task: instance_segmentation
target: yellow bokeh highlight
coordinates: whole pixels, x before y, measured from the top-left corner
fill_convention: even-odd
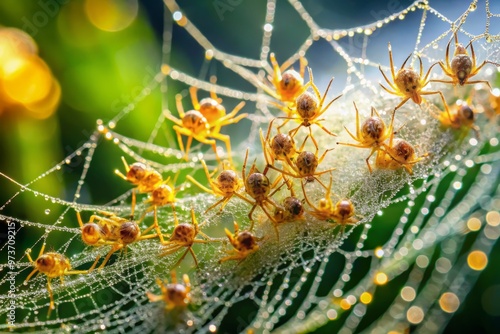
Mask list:
[[[52,76],[49,68],[37,55],[31,55],[26,57],[13,57],[1,65],[3,74],[2,82],[4,91],[9,98],[22,104],[33,103],[41,100],[48,95],[52,85]]]
[[[483,270],[486,266],[488,262],[488,260],[487,256],[484,252],[477,250],[476,251],[472,251],[468,256],[467,258],[467,262],[470,268],[478,271]]]
[[[383,285],[387,283],[388,282],[388,278],[387,274],[383,273],[384,272],[380,272],[375,275],[375,279],[374,280],[375,284],[379,285]]]
[[[138,0],[85,0],[85,11],[90,22],[96,27],[101,30],[111,32],[121,31],[126,28],[136,19],[138,12]]]
[[[37,119],[43,119],[48,117],[53,114],[57,107],[61,98],[61,88],[47,64],[38,55],[38,48],[34,40],[27,34],[23,31],[15,28],[0,28],[0,113],[5,112],[10,112],[16,114],[25,114]]]
[[[413,306],[409,308],[406,315],[407,315],[407,319],[410,323],[415,324],[419,324],[424,318],[424,313],[421,307],[415,306]]]
[[[342,299],[340,302],[340,307],[345,310],[347,310],[351,308],[351,303],[346,299]]]
[[[458,309],[460,305],[460,301],[457,295],[451,292],[447,292],[442,294],[439,300],[439,304],[442,310],[445,312],[449,313],[453,313]]]
[[[496,211],[491,211],[486,214],[486,222],[491,226],[496,226],[500,225],[500,213]]]
[[[366,304],[370,304],[373,299],[372,294],[368,292],[363,292],[360,296],[359,300],[360,298],[361,303]]]
[[[470,218],[467,222],[467,226],[470,231],[478,231],[481,227],[481,221],[477,218]]]

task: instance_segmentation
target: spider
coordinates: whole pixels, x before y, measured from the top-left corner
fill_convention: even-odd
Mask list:
[[[183,247],[187,248],[185,252],[173,266],[174,267],[180,264],[187,254],[189,252],[192,256],[195,262],[196,267],[198,267],[198,262],[195,254],[192,248],[193,244],[198,243],[220,242],[222,240],[211,238],[199,230],[199,226],[203,224],[198,225],[193,208],[191,208],[191,224],[183,223],[179,224],[175,211],[174,212],[174,229],[168,241],[162,241],[163,251],[160,256],[168,255],[176,252]],[[157,218],[157,211],[155,206],[154,217],[155,225],[158,225]],[[199,233],[204,239],[195,239]]]
[[[389,140],[389,144],[383,144],[382,149],[377,152],[376,163],[377,168],[395,170],[403,167],[407,170],[409,174],[412,174],[412,165],[424,159],[427,153],[420,157],[416,157],[414,148],[411,144],[404,140],[399,138],[394,138],[394,133],[392,133]]]
[[[323,107],[326,96],[333,81],[333,77],[330,81],[322,97],[319,91],[313,80],[312,70],[309,68],[310,85],[313,87],[314,94],[307,91],[298,96],[296,101],[295,110],[299,117],[279,117],[286,119],[279,128],[283,127],[289,120],[294,119],[301,123],[295,128],[289,131],[289,135],[293,138],[301,127],[309,127],[309,135],[317,150],[318,149],[318,145],[312,133],[311,125],[316,125],[328,134],[333,136],[337,136],[319,123],[325,119],[317,119],[329,108],[331,104],[342,96],[342,94],[334,98]]]
[[[371,148],[371,152],[365,161],[371,174],[372,170],[369,160],[373,154],[377,151],[385,140],[388,139],[393,131],[393,125],[395,113],[393,114],[388,128],[374,107],[371,108],[371,116],[364,121],[360,127],[359,120],[359,112],[355,102],[353,102],[356,112],[356,135],[354,135],[345,127],[344,127],[347,132],[358,144],[339,142],[336,143],[338,144],[361,148]]]
[[[307,210],[308,213],[320,220],[333,220],[334,223],[341,226],[341,235],[344,233],[346,225],[350,224],[354,224],[359,221],[355,216],[355,207],[349,199],[341,199],[334,204],[330,196],[333,176],[330,173],[330,181],[324,197],[318,201],[318,206],[316,206],[309,200],[305,191],[304,192],[306,202],[308,203],[312,210]],[[302,186],[304,190],[304,185],[302,185]]]
[[[232,165],[232,156],[229,136],[220,133],[221,128],[226,125],[236,123],[248,114],[242,114],[235,118],[236,113],[243,107],[244,103],[243,101],[233,109],[231,113],[227,114],[223,111],[225,115],[216,119],[212,122],[208,121],[201,111],[205,111],[211,107],[204,105],[197,104],[201,110],[191,110],[185,113],[182,104],[182,95],[176,94],[176,104],[181,120],[170,114],[166,114],[166,117],[176,124],[172,127],[176,133],[180,148],[184,155],[185,160],[188,161],[188,155],[193,139],[205,144],[211,145],[215,153],[217,160],[220,161],[217,151],[215,139],[219,139],[225,143],[227,151],[227,156]],[[188,140],[185,149],[181,135],[187,136]],[[217,113],[221,114],[223,106],[219,106]],[[215,107],[217,109],[218,102],[214,100]],[[192,103],[196,105],[197,99]]]
[[[282,223],[296,221],[300,220],[304,220],[304,212],[305,212],[303,203],[304,202],[293,196],[289,196],[284,199],[281,204],[280,207],[275,210],[274,214],[274,218],[277,223]]]
[[[472,95],[470,95],[467,101],[457,101],[457,104],[451,110],[449,116],[446,112],[442,112],[437,115],[432,115],[437,118],[444,127],[449,127],[457,130],[461,130],[462,134],[466,135],[469,129],[473,129],[477,138],[479,138],[479,127],[474,124],[476,116],[473,108],[471,104]]]
[[[137,186],[137,190],[141,193],[147,193],[152,191],[162,182],[162,178],[161,174],[156,171],[148,166],[140,162],[136,162],[129,166],[127,162],[123,156],[121,158],[125,168],[126,175],[122,174],[119,170],[115,170],[115,173],[123,179]]]
[[[155,207],[162,206],[170,204],[173,210],[175,210],[175,206],[176,196],[177,192],[182,188],[182,186],[174,187],[176,181],[179,174],[174,177],[174,181],[170,181],[170,176],[152,191],[145,203],[149,203],[151,204],[149,208],[145,210],[140,220],[144,218],[148,212],[152,211]]]
[[[299,58],[300,68],[299,72],[292,69],[288,69],[291,65],[290,61],[285,62],[280,67],[273,52],[270,55],[271,64],[273,65],[273,74],[268,77],[269,82],[274,86],[274,90],[266,85],[260,85],[261,88],[274,98],[289,105],[293,105],[297,97],[307,89],[307,85],[304,85],[304,78],[305,68],[307,64],[307,60],[303,57]]]
[[[446,63],[439,61],[438,63],[445,75],[451,78],[451,80],[445,80],[439,79],[429,80],[433,82],[450,83],[454,85],[458,84],[461,86],[468,84],[485,83],[491,90],[491,86],[489,82],[485,80],[478,80],[470,81],[469,79],[478,74],[479,70],[488,63],[492,64],[496,66],[500,66],[499,64],[486,60],[482,62],[479,66],[476,66],[476,58],[473,46],[472,41],[465,47],[460,43],[458,41],[457,32],[454,33],[455,47],[455,51],[450,64],[449,57],[449,53],[451,41],[450,39],[446,49],[446,55],[445,59]],[[470,45],[471,56],[469,56],[466,49]]]
[[[277,134],[270,140],[270,135],[272,126],[275,119],[274,117],[269,124],[265,139],[263,135],[262,129],[259,129],[261,142],[264,154],[267,154],[271,165],[274,165],[274,160],[286,161],[288,160],[293,161],[295,157],[298,153],[293,139],[290,135],[281,133],[279,129]],[[303,144],[301,149],[303,148]]]
[[[136,190],[142,193],[150,193],[156,188],[163,182],[161,174],[155,170],[144,164],[140,162],[136,162],[129,166],[127,162],[123,156],[121,158],[125,167],[126,175],[122,174],[119,170],[115,170],[115,173],[123,179],[137,186]],[[132,203],[135,204],[135,188],[132,193]],[[135,212],[132,209],[131,216],[132,218]]]
[[[220,263],[230,260],[239,260],[239,262],[243,261],[246,257],[255,252],[259,249],[258,241],[262,240],[262,238],[258,238],[254,236],[250,231],[244,231],[240,232],[237,222],[234,222],[234,235],[226,227],[225,232],[231,244],[235,248],[228,251],[225,251],[230,255],[219,260],[219,264]]]
[[[196,185],[203,190],[207,192],[216,196],[223,196],[223,198],[219,200],[208,208],[205,212],[206,213],[215,207],[221,204],[220,211],[221,213],[225,206],[235,193],[242,187],[243,183],[234,170],[227,168],[226,164],[222,164],[224,169],[220,173],[215,180],[212,180],[212,175],[209,173],[208,168],[203,158],[201,161],[206,175],[211,188],[211,190],[202,185],[191,176],[187,174],[186,178],[191,182]]]
[[[24,281],[25,285],[35,273],[38,272],[47,275],[47,289],[49,293],[50,303],[47,317],[49,317],[52,310],[55,309],[55,305],[53,295],[53,291],[51,287],[51,279],[54,278],[59,277],[62,285],[64,282],[64,275],[69,275],[88,274],[92,272],[100,258],[98,256],[91,267],[87,270],[72,270],[70,262],[68,258],[60,253],[52,252],[44,253],[46,244],[44,243],[41,248],[38,256],[36,260],[33,260],[30,254],[32,249],[27,249],[25,253],[27,255],[29,262],[33,265],[34,269]]]
[[[388,84],[392,90],[379,83],[382,88],[390,94],[399,96],[404,99],[394,108],[394,112],[406,103],[410,98],[414,102],[419,105],[422,103],[422,95],[426,95],[439,94],[446,110],[448,113],[448,107],[443,94],[441,91],[421,91],[429,82],[428,78],[432,69],[437,63],[432,64],[425,75],[423,77],[423,65],[420,56],[418,56],[420,68],[419,72],[418,72],[412,68],[404,68],[411,55],[408,56],[396,74],[394,71],[394,66],[392,54],[392,49],[390,43],[388,45],[392,83],[387,77],[379,65],[379,69]]]
[[[276,170],[282,174],[296,178],[304,179],[306,183],[312,182],[315,180],[319,182],[325,189],[327,187],[316,177],[325,173],[331,172],[335,168],[331,168],[323,171],[317,172],[316,169],[318,166],[324,159],[327,153],[333,149],[327,149],[318,160],[318,156],[317,158],[318,150],[314,153],[307,151],[300,152],[296,158],[292,161],[285,156],[286,165],[293,171],[289,171],[273,166],[271,158],[273,154],[269,147],[263,147],[265,157],[267,165],[266,169],[269,168]],[[303,149],[307,136],[299,151]]]
[[[163,281],[158,278],[156,280],[157,285],[159,286],[161,291],[161,295],[156,295],[150,292],[146,292],[148,298],[150,302],[165,301],[165,310],[170,311],[177,307],[182,308],[186,307],[189,303],[191,299],[191,286],[189,278],[187,274],[183,274],[183,280],[184,284],[178,283],[175,271],[171,271],[171,282],[170,284],[167,279]]]
[[[189,90],[194,110],[198,111],[205,117],[209,124],[211,129],[218,126],[217,132],[220,131],[220,127],[227,124],[221,124],[223,121],[230,120],[228,124],[236,123],[249,115],[245,113],[235,117],[234,117],[244,106],[246,102],[242,101],[231,111],[230,115],[226,114],[226,110],[222,104],[222,99],[217,97],[215,90],[211,90],[210,97],[204,98],[199,102],[197,96],[198,87],[191,86]],[[214,84],[216,83],[216,79],[214,78],[210,80]],[[182,103],[180,107],[182,111]],[[177,105],[178,109],[179,105]]]
[[[246,174],[246,167],[248,156],[248,150],[247,148],[242,171],[242,179],[244,180],[245,188],[245,192],[255,200],[253,201],[238,193],[234,193],[234,194],[248,203],[253,206],[252,207],[248,215],[251,222],[250,232],[253,230],[254,223],[252,215],[257,206],[261,207],[267,217],[274,223],[274,219],[266,209],[264,204],[268,204],[276,208],[277,204],[270,197],[280,188],[276,188],[272,193],[271,190],[276,187],[281,178],[277,178],[272,185],[265,174],[267,172],[267,168],[263,174],[259,172],[256,166],[256,162],[253,163],[249,171],[248,176]]]
[[[108,245],[112,246],[110,250],[100,266],[98,270],[102,270],[114,252],[119,250],[126,249],[129,244],[142,240],[150,239],[158,237],[163,241],[163,236],[156,222],[141,233],[139,226],[135,221],[120,217],[112,213],[104,211],[98,211],[104,216],[92,215],[87,223],[83,223],[80,213],[77,210],[77,217],[81,230],[82,239],[86,245],[98,247]],[[156,229],[157,234],[148,234],[152,229]]]

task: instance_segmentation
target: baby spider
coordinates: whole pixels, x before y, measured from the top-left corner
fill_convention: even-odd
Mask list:
[[[341,199],[334,204],[330,196],[333,177],[330,174],[330,181],[324,197],[318,201],[318,206],[316,206],[309,200],[305,191],[304,192],[306,202],[308,203],[312,210],[307,210],[308,213],[320,220],[326,221],[330,220],[334,221],[334,224],[341,226],[341,235],[344,233],[346,225],[350,224],[354,224],[359,221],[355,216],[355,207],[349,199]]]
[[[64,284],[64,275],[69,275],[88,274],[92,272],[100,258],[98,256],[91,267],[87,270],[71,270],[71,265],[69,259],[64,255],[54,252],[49,252],[44,254],[46,244],[44,243],[41,248],[37,259],[33,260],[30,254],[32,249],[27,249],[25,253],[27,255],[29,262],[33,265],[34,269],[24,281],[25,285],[35,273],[38,272],[47,275],[47,289],[49,293],[50,303],[47,317],[49,317],[52,310],[55,309],[55,305],[53,295],[53,291],[50,283],[52,278],[60,277],[61,284]]]
[[[307,61],[304,57],[300,57],[299,61],[300,63],[300,68],[299,72],[292,69],[288,69],[291,65],[290,61],[283,63],[280,68],[275,57],[275,53],[271,53],[270,56],[271,63],[273,67],[273,75],[268,77],[269,82],[274,86],[274,90],[265,84],[261,84],[260,87],[270,95],[280,101],[286,104],[293,105],[297,97],[307,89],[307,85],[304,85],[304,74]]]
[[[338,144],[361,148],[371,148],[371,152],[365,161],[371,174],[372,170],[369,160],[373,154],[377,151],[385,140],[388,139],[393,131],[393,125],[395,113],[393,112],[389,127],[387,127],[374,107],[371,108],[371,116],[364,121],[360,127],[359,120],[359,112],[355,102],[353,102],[356,112],[356,135],[354,135],[345,127],[344,127],[347,132],[358,144],[339,142],[336,143]]]
[[[450,39],[446,49],[445,64],[442,60],[438,62],[445,75],[451,78],[451,80],[429,80],[432,82],[450,83],[453,85],[459,84],[461,86],[468,84],[484,83],[491,89],[490,83],[486,80],[479,80],[469,81],[470,78],[478,74],[479,70],[488,63],[492,64],[496,66],[500,66],[499,64],[486,60],[482,62],[479,66],[476,66],[476,58],[473,46],[471,41],[468,45],[471,51],[471,56],[468,55],[467,50],[467,46],[465,47],[460,43],[458,41],[457,32],[454,33],[455,47],[455,51],[450,64],[449,57],[449,52],[451,41]]]
[[[393,90],[390,90],[380,83],[379,83],[382,88],[389,93],[395,95],[402,97],[404,99],[394,108],[394,112],[406,103],[410,98],[414,102],[419,105],[422,103],[422,95],[426,95],[439,94],[443,103],[445,109],[448,111],[448,107],[443,94],[441,91],[425,91],[421,90],[429,83],[428,77],[432,69],[437,63],[432,64],[425,75],[423,77],[423,65],[420,56],[418,56],[420,68],[419,72],[418,72],[412,68],[404,68],[411,55],[408,56],[396,74],[394,71],[394,66],[392,54],[392,49],[390,43],[388,45],[390,62],[390,66],[392,82],[391,82],[382,70],[380,65],[379,69],[386,81]]]
[[[191,224],[185,223],[179,224],[175,211],[174,212],[174,229],[168,241],[162,241],[163,251],[160,256],[168,255],[176,252],[183,247],[187,248],[185,252],[173,266],[174,267],[180,264],[189,251],[193,257],[196,267],[198,267],[198,262],[195,254],[192,248],[193,244],[198,243],[220,242],[221,240],[211,238],[199,230],[199,226],[203,224],[198,225],[193,208],[191,208]],[[157,218],[157,211],[155,206],[154,217],[155,225],[158,225]],[[199,233],[204,239],[195,239]]]
[[[215,139],[219,139],[225,143],[227,151],[227,156],[232,165],[232,156],[229,136],[220,133],[221,127],[231,124],[236,123],[248,114],[242,114],[235,118],[236,113],[245,105],[243,101],[235,107],[231,113],[225,114],[225,108],[214,99],[211,103],[211,107],[206,104],[200,105],[196,100],[192,100],[194,105],[199,107],[200,110],[191,110],[185,113],[182,104],[182,95],[176,94],[176,105],[181,119],[176,118],[170,114],[166,114],[166,117],[176,124],[173,128],[176,133],[180,148],[184,154],[184,158],[188,161],[188,155],[193,139],[205,144],[211,145],[215,153],[217,160],[220,161],[217,151]],[[210,108],[218,108],[216,114],[220,115],[224,115],[215,119],[210,123],[201,110],[213,117],[212,113],[206,110]],[[181,135],[188,136],[187,144],[185,149]]]
[[[297,154],[297,150],[293,139],[290,135],[281,133],[278,128],[278,133],[270,140],[270,135],[273,124],[275,117],[269,124],[265,139],[263,135],[262,129],[259,129],[260,135],[261,144],[263,149],[264,154],[268,155],[269,164],[274,165],[274,160],[286,161],[288,160],[293,161]]]
[[[213,89],[210,93],[210,97],[204,98],[200,101],[198,101],[197,94],[197,87],[192,86],[189,90],[194,109],[200,112],[205,117],[209,124],[212,133],[214,132],[213,128],[217,128],[215,132],[219,132],[222,126],[239,122],[242,119],[248,116],[248,113],[241,114],[236,117],[235,116],[244,106],[246,102],[242,101],[230,112],[232,113],[226,115],[226,110],[222,104],[222,99],[217,97],[217,95]],[[211,83],[215,84],[215,79],[213,79]],[[182,108],[182,104],[180,104],[181,110]]]
[[[184,284],[178,283],[176,275],[174,271],[171,271],[171,283],[166,280],[162,281],[157,277],[156,282],[160,288],[161,292],[161,295],[156,295],[150,292],[146,292],[148,298],[150,302],[164,301],[166,310],[169,311],[173,310],[175,308],[182,308],[186,307],[189,303],[191,299],[190,290],[191,292],[191,286],[189,278],[187,274],[183,274],[183,280]]]
[[[300,220],[304,220],[304,212],[305,212],[303,203],[304,202],[293,196],[289,196],[284,199],[279,207],[275,209],[274,216],[275,221],[279,224],[287,222],[291,222]]]
[[[437,115],[432,115],[439,120],[443,127],[448,127],[460,131],[462,136],[466,136],[469,130],[470,129],[474,130],[476,138],[479,138],[479,127],[474,124],[476,116],[473,107],[469,104],[471,103],[472,93],[466,101],[459,100],[454,107],[450,110],[449,116],[446,112],[442,112]]]
[[[325,188],[325,185],[316,177],[325,173],[331,172],[335,168],[332,168],[318,172],[315,170],[324,159],[327,153],[333,149],[327,149],[319,159],[317,158],[318,150],[314,153],[306,151],[300,152],[297,157],[292,161],[286,157],[285,158],[286,164],[284,165],[292,170],[290,171],[278,168],[272,165],[272,152],[270,152],[268,147],[263,147],[264,154],[267,164],[266,169],[269,168],[276,170],[282,174],[296,178],[304,179],[306,183],[312,182],[315,180]],[[308,135],[299,149],[299,152],[303,149],[305,142],[309,136]]]
[[[289,135],[293,138],[301,127],[309,127],[309,135],[315,146],[318,150],[318,145],[312,133],[311,125],[316,125],[328,134],[333,136],[337,136],[319,123],[325,119],[318,119],[321,115],[327,111],[331,104],[342,96],[342,94],[334,98],[323,107],[326,96],[333,81],[333,77],[330,81],[322,97],[319,90],[313,81],[313,77],[312,70],[309,68],[310,83],[313,89],[314,94],[307,91],[298,96],[296,101],[295,110],[299,117],[280,117],[286,119],[279,128],[283,127],[289,120],[294,119],[301,123],[295,128],[289,131]]]
[[[104,216],[92,215],[87,223],[83,223],[80,213],[77,210],[77,217],[81,230],[82,239],[86,245],[98,247],[108,245],[112,247],[99,267],[99,271],[104,267],[114,253],[119,250],[126,249],[129,244],[142,240],[150,239],[158,237],[162,240],[162,235],[158,225],[153,224],[141,233],[139,226],[135,221],[119,217],[112,213],[103,211],[98,212]],[[155,228],[158,233],[152,234],[146,234]]]
[[[172,207],[172,210],[175,210],[175,204],[177,191],[178,192],[183,186],[173,187],[179,174],[174,177],[174,181],[170,181],[170,177],[169,177],[153,190],[148,198],[144,203],[148,204],[149,202],[150,207],[145,210],[140,219],[141,220],[151,211],[155,208],[160,206],[169,205]]]
[[[416,157],[415,150],[411,144],[404,140],[399,138],[394,138],[394,133],[392,133],[388,144],[383,143],[382,149],[378,150],[376,161],[376,166],[381,169],[386,169],[395,170],[403,167],[407,170],[409,174],[412,174],[412,165],[424,159],[427,153],[420,157]]]
[[[239,260],[239,262],[243,261],[246,257],[255,252],[259,249],[258,241],[262,240],[262,238],[258,238],[254,236],[250,231],[244,231],[240,232],[237,222],[234,222],[234,235],[226,227],[225,232],[231,244],[235,248],[228,251],[225,251],[230,255],[219,260],[219,264],[220,263],[230,260]]]
[[[230,169],[225,169],[227,168],[226,164],[222,164],[224,169],[220,173],[215,180],[212,180],[212,175],[209,173],[208,168],[203,158],[201,161],[206,175],[211,188],[211,190],[202,185],[191,176],[187,174],[186,178],[191,182],[196,185],[203,190],[207,192],[216,196],[224,196],[222,198],[208,208],[205,213],[212,209],[220,204],[220,211],[221,213],[225,206],[235,193],[242,187],[243,183],[234,170]]]
[[[244,180],[245,188],[245,192],[252,197],[254,201],[249,200],[244,196],[238,193],[234,193],[234,194],[248,203],[253,206],[252,207],[248,215],[251,222],[250,232],[253,230],[254,223],[252,215],[257,206],[261,207],[267,217],[274,223],[274,219],[266,209],[264,205],[268,204],[277,207],[277,204],[270,197],[274,194],[277,189],[271,193],[271,189],[276,187],[281,178],[277,178],[273,184],[271,185],[269,180],[265,174],[267,170],[263,173],[259,172],[254,161],[249,171],[248,176],[246,174],[246,167],[248,156],[248,150],[247,148],[244,163],[242,169],[242,179]]]
[[[136,162],[129,166],[127,162],[123,156],[121,158],[125,168],[126,175],[122,174],[119,170],[115,170],[115,173],[123,179],[137,186],[137,190],[141,193],[146,193],[150,192],[162,182],[162,178],[161,174],[156,171],[148,166],[140,162]]]
[[[155,170],[144,164],[140,162],[136,162],[129,166],[127,162],[123,156],[121,158],[125,167],[126,175],[122,174],[119,170],[115,170],[115,173],[123,179],[137,186],[136,190],[142,193],[147,193],[151,192],[163,182],[161,174]],[[135,203],[135,188],[132,193],[132,202]],[[135,212],[132,209],[131,216],[132,218]]]

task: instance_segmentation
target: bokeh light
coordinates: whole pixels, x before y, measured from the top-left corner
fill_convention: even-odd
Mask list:
[[[136,19],[138,12],[138,0],[85,0],[85,11],[88,18],[95,27],[104,31],[113,32],[119,31],[126,28]]]

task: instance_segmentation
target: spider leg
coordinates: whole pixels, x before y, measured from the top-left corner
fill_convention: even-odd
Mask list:
[[[49,294],[49,298],[50,300],[48,312],[47,317],[50,317],[51,312],[54,308],[55,310],[55,305],[53,295],[53,290],[52,290],[50,282],[51,282],[51,278],[49,277],[47,277],[47,289]]]
[[[394,82],[395,80],[394,64],[393,59],[392,52],[392,48],[390,42],[388,44],[389,59],[390,61],[390,65],[391,75]],[[379,69],[382,73],[382,71],[379,65]],[[387,82],[391,82],[387,79],[386,77]],[[385,78],[385,73],[384,76]]]
[[[411,97],[406,97],[408,98],[404,98],[394,109],[393,113],[395,113],[395,111],[405,104],[410,98]]]
[[[185,114],[182,104],[182,95],[180,94],[176,94],[175,98],[176,100],[176,105],[178,112],[179,115],[181,119],[184,118]]]
[[[200,108],[199,99],[198,101],[197,92],[198,88],[194,86],[189,87],[189,91],[191,98],[194,110],[199,110]],[[178,109],[179,111],[179,106]]]
[[[231,165],[233,164],[232,158],[232,154],[230,141],[230,137],[229,135],[225,135],[218,133],[213,133],[215,134],[210,134],[210,137],[218,139],[224,142],[226,146],[227,154],[227,156],[229,160]],[[217,156],[217,151],[216,154]]]
[[[447,104],[443,94],[441,91],[428,91],[426,92],[420,92],[421,95],[426,95],[439,94],[443,103],[445,109],[448,115],[449,119],[451,119],[451,116],[448,105]]]
[[[114,253],[119,250],[123,248],[123,245],[121,244],[115,244],[110,250],[101,264],[98,269],[98,270],[102,270],[106,264],[109,260],[113,253]]]

